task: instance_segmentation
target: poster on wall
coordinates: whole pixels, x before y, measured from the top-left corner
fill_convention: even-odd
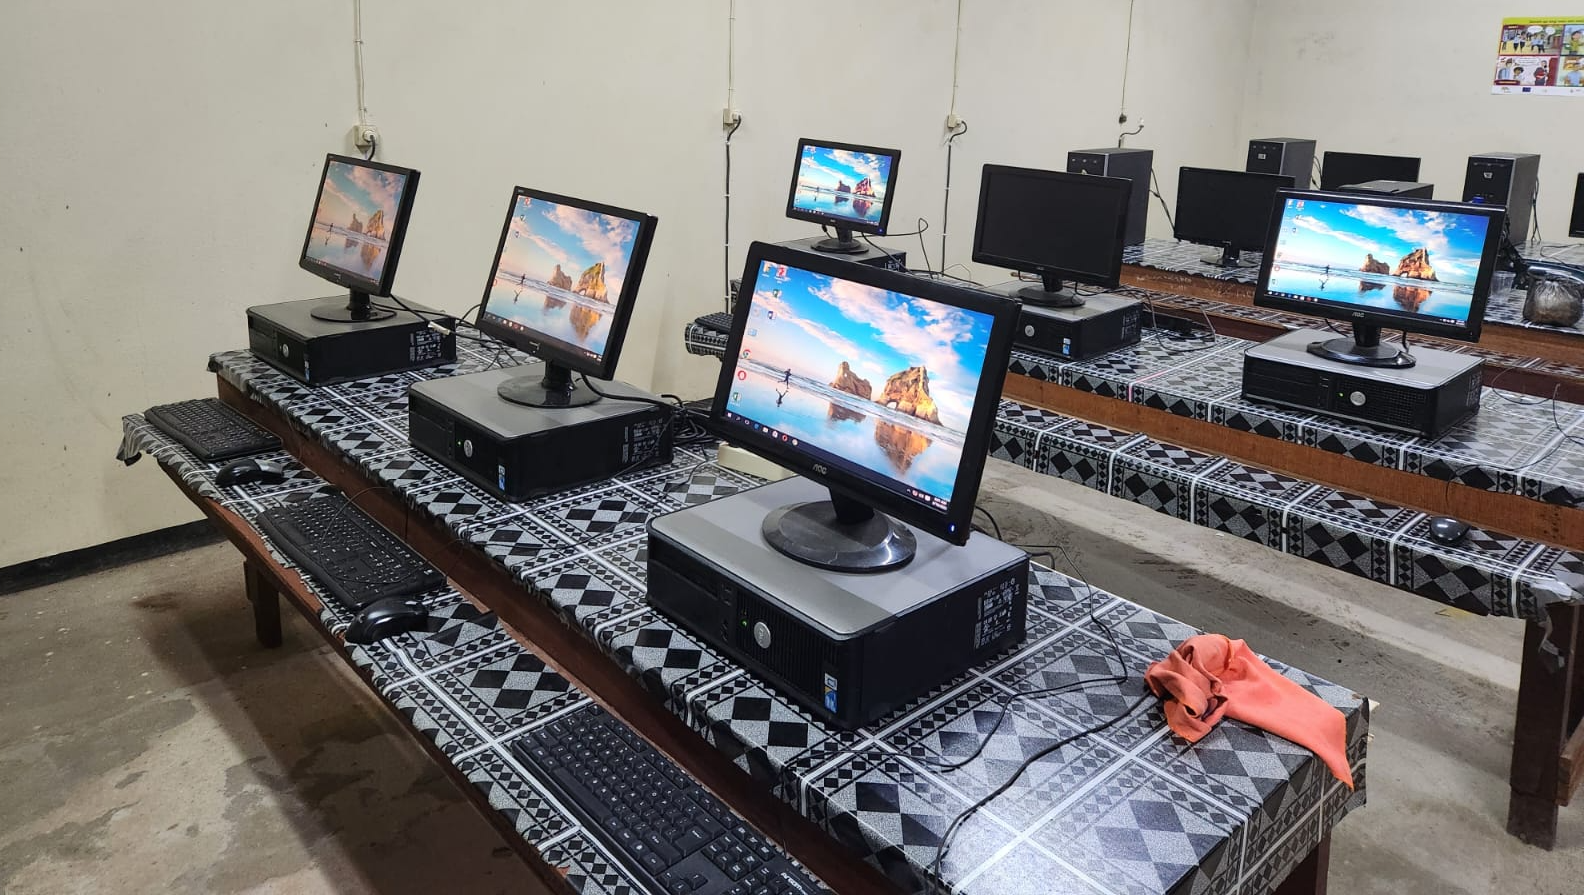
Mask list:
[[[1492,93],[1504,94],[1584,95],[1584,16],[1504,18],[1500,31]]]

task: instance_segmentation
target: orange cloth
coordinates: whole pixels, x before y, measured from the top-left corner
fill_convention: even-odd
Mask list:
[[[1145,679],[1153,694],[1165,698],[1165,715],[1172,731],[1192,743],[1200,741],[1224,715],[1282,737],[1313,751],[1337,778],[1352,788],[1353,781],[1346,753],[1346,721],[1341,712],[1268,666],[1242,641],[1215,634],[1203,634],[1192,637],[1146,671]]]

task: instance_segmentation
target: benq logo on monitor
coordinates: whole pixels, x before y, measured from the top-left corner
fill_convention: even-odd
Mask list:
[[[820,463],[814,463],[812,467],[814,472],[821,475],[826,475],[829,471],[825,465]]]

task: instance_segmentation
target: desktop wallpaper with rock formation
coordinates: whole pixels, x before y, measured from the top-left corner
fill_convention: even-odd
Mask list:
[[[1274,292],[1427,316],[1461,324],[1469,315],[1490,219],[1479,215],[1288,198],[1276,241],[1268,289]]]
[[[407,175],[332,160],[327,166],[312,224],[306,252],[309,258],[371,280],[381,279],[388,254],[389,240]]]
[[[983,369],[993,319],[988,315],[766,261],[755,280],[749,317],[734,369],[727,410],[767,429],[792,448],[810,448],[903,484],[918,500],[942,507],[954,490],[965,434]]]
[[[799,157],[794,194],[794,208],[802,211],[852,220],[856,223],[877,223],[882,219],[894,157],[885,154],[857,152],[807,144]]]
[[[575,347],[598,359],[605,354],[616,304],[621,297],[639,228],[637,221],[520,195],[512,209],[501,253],[486,298],[485,312],[509,324]]]

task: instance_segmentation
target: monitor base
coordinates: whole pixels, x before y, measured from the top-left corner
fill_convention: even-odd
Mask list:
[[[849,236],[845,238],[838,237],[822,239],[812,244],[811,248],[816,251],[835,254],[862,254],[867,250],[863,244],[853,239]]]
[[[1041,286],[1025,286],[1015,290],[1011,295],[1026,304],[1048,308],[1073,308],[1082,307],[1086,300],[1070,287],[1049,292]]]
[[[1260,262],[1252,258],[1244,258],[1241,253],[1230,249],[1213,251],[1201,256],[1200,260],[1202,264],[1229,269],[1250,269],[1260,267]]]
[[[780,507],[766,516],[761,529],[766,542],[776,550],[800,562],[831,571],[858,573],[875,573],[904,566],[914,558],[917,543],[912,531],[868,507],[832,494],[832,500],[797,503]]]
[[[1339,362],[1379,368],[1408,368],[1415,365],[1416,359],[1401,346],[1388,343],[1362,344],[1360,339],[1341,337],[1334,339],[1311,342],[1307,349],[1310,354]]]
[[[600,401],[601,397],[588,388],[580,388],[571,380],[571,371],[559,365],[547,362],[542,377],[531,374],[512,378],[500,383],[497,388],[497,393],[502,399],[518,405],[539,408],[563,408],[588,406]]]
[[[338,299],[328,299],[314,306],[309,313],[313,318],[325,322],[346,323],[380,321],[395,317],[396,311],[373,307],[369,294],[353,291],[343,305]]]

